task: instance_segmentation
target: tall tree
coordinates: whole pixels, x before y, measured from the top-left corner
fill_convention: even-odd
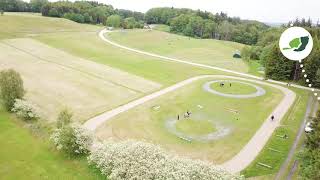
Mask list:
[[[42,7],[47,3],[48,3],[48,0],[30,0],[30,5],[32,13],[33,12],[41,12]]]
[[[314,81],[314,86],[316,87],[320,87],[320,68],[318,68],[316,72],[315,80]]]
[[[320,64],[320,42],[316,35],[313,35],[313,40],[314,44],[313,49],[310,55],[303,61],[305,66],[304,69],[305,67],[306,72],[308,72],[308,78],[309,78],[311,82],[315,82],[317,80],[316,77],[318,68],[319,70]],[[315,87],[320,87],[319,84],[315,83],[312,83],[317,86]],[[306,82],[304,81],[303,81],[304,83]]]
[[[266,61],[265,74],[267,78],[270,78],[276,80],[288,80],[292,77],[294,68],[294,61],[291,61],[285,58],[280,51],[280,49],[278,43],[275,43],[272,47],[270,51],[266,56]]]
[[[4,105],[7,110],[11,110],[12,109],[16,99],[22,99],[24,95],[24,92],[23,81],[19,73],[11,69],[7,70],[4,70],[0,72],[0,97]]]
[[[121,17],[118,15],[112,15],[108,17],[106,23],[106,25],[112,27],[116,28],[120,27],[121,23]]]

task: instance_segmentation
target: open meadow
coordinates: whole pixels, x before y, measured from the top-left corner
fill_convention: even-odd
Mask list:
[[[32,13],[5,13],[0,19],[0,70],[12,68],[21,74],[26,92],[25,98],[37,107],[41,116],[37,123],[45,126],[44,131],[51,131],[54,126],[58,113],[65,108],[71,109],[74,115],[73,120],[82,123],[94,117],[193,77],[203,75],[226,75],[239,77],[239,75],[175,62],[165,61],[158,58],[132,52],[111,45],[101,40],[98,35],[103,26],[81,24],[61,18],[51,18]],[[131,139],[146,141],[158,145],[180,156],[209,161],[220,164],[232,158],[246,145],[284,97],[282,91],[269,86],[256,83],[244,84],[245,81],[230,81],[225,79],[207,78],[199,80],[126,111],[106,121],[95,133],[100,140],[113,139],[117,141]],[[30,134],[25,127],[29,124],[20,122],[0,109],[1,130],[1,146],[11,148],[16,151],[2,149],[0,161],[0,179],[18,179],[35,170],[35,175],[29,178],[36,179],[44,179],[41,177],[54,177],[58,168],[64,168],[56,177],[70,177],[78,179],[100,179],[96,172],[87,165],[84,159],[69,159],[54,151],[51,146]],[[105,34],[107,38],[122,45],[152,53],[251,74],[259,75],[260,63],[232,58],[234,53],[245,45],[226,41],[197,39],[168,33],[168,27],[161,26],[156,30],[132,30],[116,31]],[[304,116],[309,92],[290,87],[297,95],[295,102],[281,122],[282,126],[278,127],[267,144],[258,157],[247,169],[241,172],[248,177],[275,174],[280,167],[293,143],[296,132]],[[207,86],[218,94],[214,94],[204,88],[205,83],[222,79],[224,88],[218,81]],[[267,148],[277,146],[284,153],[275,155]],[[249,98],[236,98],[218,95],[220,93],[235,96],[255,95]],[[261,161],[272,165],[274,169],[267,169],[257,165]],[[26,157],[16,155],[25,149],[33,155]],[[279,141],[278,134],[289,134],[289,139]],[[254,86],[259,86],[264,90],[259,94]],[[16,173],[16,167],[25,170]],[[26,168],[27,164],[39,164]]]
[[[0,42],[0,60],[1,64],[0,69],[14,69],[21,73],[25,83],[27,93],[26,96],[30,101],[41,108],[40,111],[43,118],[53,120],[57,117],[58,112],[63,108],[68,107],[74,112],[76,120],[82,122],[95,115],[124,103],[160,88],[160,85],[144,79],[113,68],[82,59],[68,54],[31,39],[13,39],[9,40],[4,40]]]
[[[23,37],[32,37],[38,34],[45,34],[57,32],[86,32],[90,31],[93,32],[97,31],[101,27],[90,25],[84,25],[75,23],[69,20],[64,19],[60,18],[50,18],[41,16],[41,14],[32,13],[14,13],[6,12],[5,16],[0,16],[0,22],[1,26],[0,31],[0,39],[14,38]]]
[[[87,32],[81,32],[79,33],[62,33],[42,34],[35,37],[34,38],[44,43],[74,55],[93,61],[110,66],[147,79],[161,84],[165,86],[171,85],[183,80],[197,75],[210,74],[216,74],[217,71],[194,67],[193,66],[172,62],[167,62],[160,59],[142,55],[123,50],[106,43],[99,38],[97,33]]]
[[[233,42],[225,41],[202,39],[197,39],[183,36],[155,30],[122,30],[106,34],[106,37],[120,44],[124,44],[129,47],[170,57],[175,58],[191,61],[192,62],[215,66],[222,68],[233,70],[240,72],[248,72],[249,68],[246,63],[246,62],[241,59],[233,58],[233,54],[242,49],[244,45],[237,43]]]
[[[51,179],[70,179],[89,180],[105,179],[100,173],[89,166],[84,158],[76,159],[71,159],[60,153],[56,152],[50,144],[46,140],[41,137],[35,137],[30,131],[27,124],[20,121],[0,108],[0,146],[3,148],[0,148],[0,178],[9,180],[20,179],[32,179],[36,180]]]

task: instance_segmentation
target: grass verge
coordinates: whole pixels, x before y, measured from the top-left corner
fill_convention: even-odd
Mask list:
[[[50,145],[47,139],[42,139],[31,134],[29,129],[25,127],[27,124],[16,119],[8,113],[0,109],[0,179],[12,180],[19,179],[31,179],[35,180],[40,179],[75,179],[79,180],[98,179],[106,179],[98,171],[88,166],[86,159],[87,158],[71,159],[53,149]]]
[[[278,172],[282,164],[285,160],[295,139],[298,130],[300,126],[300,124],[304,117],[306,110],[308,98],[309,93],[306,91],[298,89],[291,89],[296,92],[297,96],[295,103],[290,109],[287,113],[285,117],[281,123],[283,125],[276,129],[272,136],[264,148],[259,155],[252,164],[240,173],[246,177],[250,177],[267,175],[274,174]],[[289,135],[288,136],[287,140],[279,136],[285,135]],[[261,164],[267,165],[271,167],[266,167]]]

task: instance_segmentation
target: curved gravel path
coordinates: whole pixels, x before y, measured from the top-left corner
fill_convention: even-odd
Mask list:
[[[261,126],[250,140],[242,149],[238,154],[231,159],[221,165],[221,167],[233,173],[239,172],[247,167],[256,157],[265,145],[272,134],[276,128],[280,125],[280,121],[284,116],[294,102],[296,96],[294,92],[284,87],[278,85],[272,84],[266,82],[238,77],[229,76],[221,75],[202,75],[204,76],[199,76],[188,79],[166,88],[141,98],[128,103],[112,110],[104,113],[93,118],[84,123],[84,127],[90,130],[95,130],[104,123],[109,120],[113,117],[121,113],[129,110],[135,107],[160,96],[176,90],[195,81],[202,79],[208,78],[227,79],[233,79],[255,83],[272,87],[276,88],[280,90],[284,93],[284,97],[274,110]],[[276,117],[274,121],[270,121],[271,115],[273,115]]]
[[[263,95],[267,92],[262,88],[253,84],[239,81],[228,81],[228,83],[231,82],[236,82],[247,85],[254,87],[256,90],[256,92],[249,94],[228,94],[219,92],[211,88],[211,84],[220,82],[224,82],[221,80],[216,80],[214,81],[210,81],[204,84],[203,87],[204,90],[213,94],[214,94],[225,97],[241,99],[250,98],[258,97]]]
[[[125,46],[112,41],[105,37],[104,34],[108,33],[117,32],[115,31],[110,31],[106,29],[104,29],[100,31],[98,35],[99,35],[100,39],[107,43],[120,48],[137,53],[157,58],[157,60],[170,61],[181,63],[203,68],[212,69],[221,71],[238,75],[255,79],[259,80],[263,80],[269,82],[283,85],[287,85],[287,83],[279,81],[271,80],[264,80],[264,78],[248,74],[221,68],[214,66],[197,63],[191,62],[193,61],[182,60],[180,59],[163,56],[157,54],[151,53],[136,49]],[[312,88],[302,86],[294,84],[291,84],[290,86],[302,89],[310,90],[310,92]]]

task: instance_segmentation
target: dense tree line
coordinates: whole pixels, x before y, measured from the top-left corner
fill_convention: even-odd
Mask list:
[[[23,0],[0,0],[0,10],[10,12],[41,12],[41,8],[47,3],[48,3],[48,0],[30,0],[30,3],[22,1]]]
[[[144,23],[143,21],[144,17],[143,13],[131,11],[129,10],[115,9],[110,5],[106,5],[101,3],[90,1],[77,1],[73,2],[65,1],[59,1],[52,3],[48,3],[42,7],[42,12],[41,10],[43,16],[57,17],[61,17],[69,19],[80,23],[101,24],[110,26],[114,27],[133,28],[142,28]]]
[[[29,3],[27,3],[21,0],[0,0],[0,10],[1,10],[9,12],[24,12],[31,11],[30,8],[31,10]]]
[[[211,38],[223,40],[233,41],[246,44],[252,45],[257,43],[259,32],[268,28],[265,24],[255,21],[242,20],[237,17],[228,17],[228,15],[224,13],[213,14],[209,12],[205,11],[187,9],[169,8],[153,8],[148,11],[145,15],[145,21],[150,24],[165,24],[170,26],[170,31],[174,33],[182,34],[188,36],[200,38]]]
[[[297,17],[295,21],[289,21],[287,25],[287,27],[290,27],[291,25],[296,26],[307,27],[311,28],[313,26],[312,21],[310,18],[307,20],[304,18],[301,19],[301,20],[298,18]],[[318,26],[318,23],[317,24]]]
[[[96,2],[86,1],[77,1],[73,3],[74,2],[64,1],[59,1],[52,3],[48,3],[42,7],[42,11],[41,12],[43,16],[58,17],[63,17],[81,23],[87,23],[98,24],[103,23],[104,25],[106,21],[108,16],[115,14],[115,11],[112,6],[101,4]]]
[[[46,0],[31,0],[29,4],[20,0],[0,0],[0,7],[2,7],[4,11],[24,11],[41,12],[43,16],[58,17],[66,18],[79,23],[101,24],[115,27],[130,28],[142,28],[144,23],[153,24],[166,24],[170,26],[170,31],[188,36],[200,38],[212,38],[237,42],[251,45],[257,43],[258,37],[261,31],[268,27],[262,23],[254,21],[246,21],[236,17],[230,17],[224,13],[213,14],[206,11],[194,10],[183,8],[155,8],[151,9],[145,14],[128,10],[119,9],[115,9],[111,6],[93,1],[77,1],[73,2],[67,1],[49,2]]]
[[[15,12],[40,12],[43,16],[58,17],[69,19],[76,22],[80,23],[101,24],[106,25],[107,23],[108,17],[110,17],[108,24],[117,25],[113,27],[134,28],[142,28],[144,25],[144,14],[142,13],[128,10],[118,9],[114,9],[112,6],[93,1],[78,1],[72,2],[68,1],[48,2],[48,0],[31,0],[30,3],[19,0],[0,0],[0,11]]]
[[[289,23],[278,28],[270,28],[266,30],[261,33],[256,44],[252,46],[247,46],[243,48],[241,53],[243,58],[255,60],[259,60],[265,68],[265,74],[266,78],[278,80],[293,81],[297,81],[305,85],[304,79],[301,75],[301,69],[297,66],[297,62],[292,61],[288,60],[282,55],[278,46],[279,41],[281,33],[292,24],[295,26],[305,27],[311,34],[313,38],[314,47],[312,52],[307,58],[303,60],[304,65],[304,69],[308,72],[308,78],[312,84],[316,87],[320,88],[320,40],[319,42],[320,34],[320,29],[316,24],[315,26],[309,18],[309,20],[301,19],[302,20],[297,19],[294,21]]]

